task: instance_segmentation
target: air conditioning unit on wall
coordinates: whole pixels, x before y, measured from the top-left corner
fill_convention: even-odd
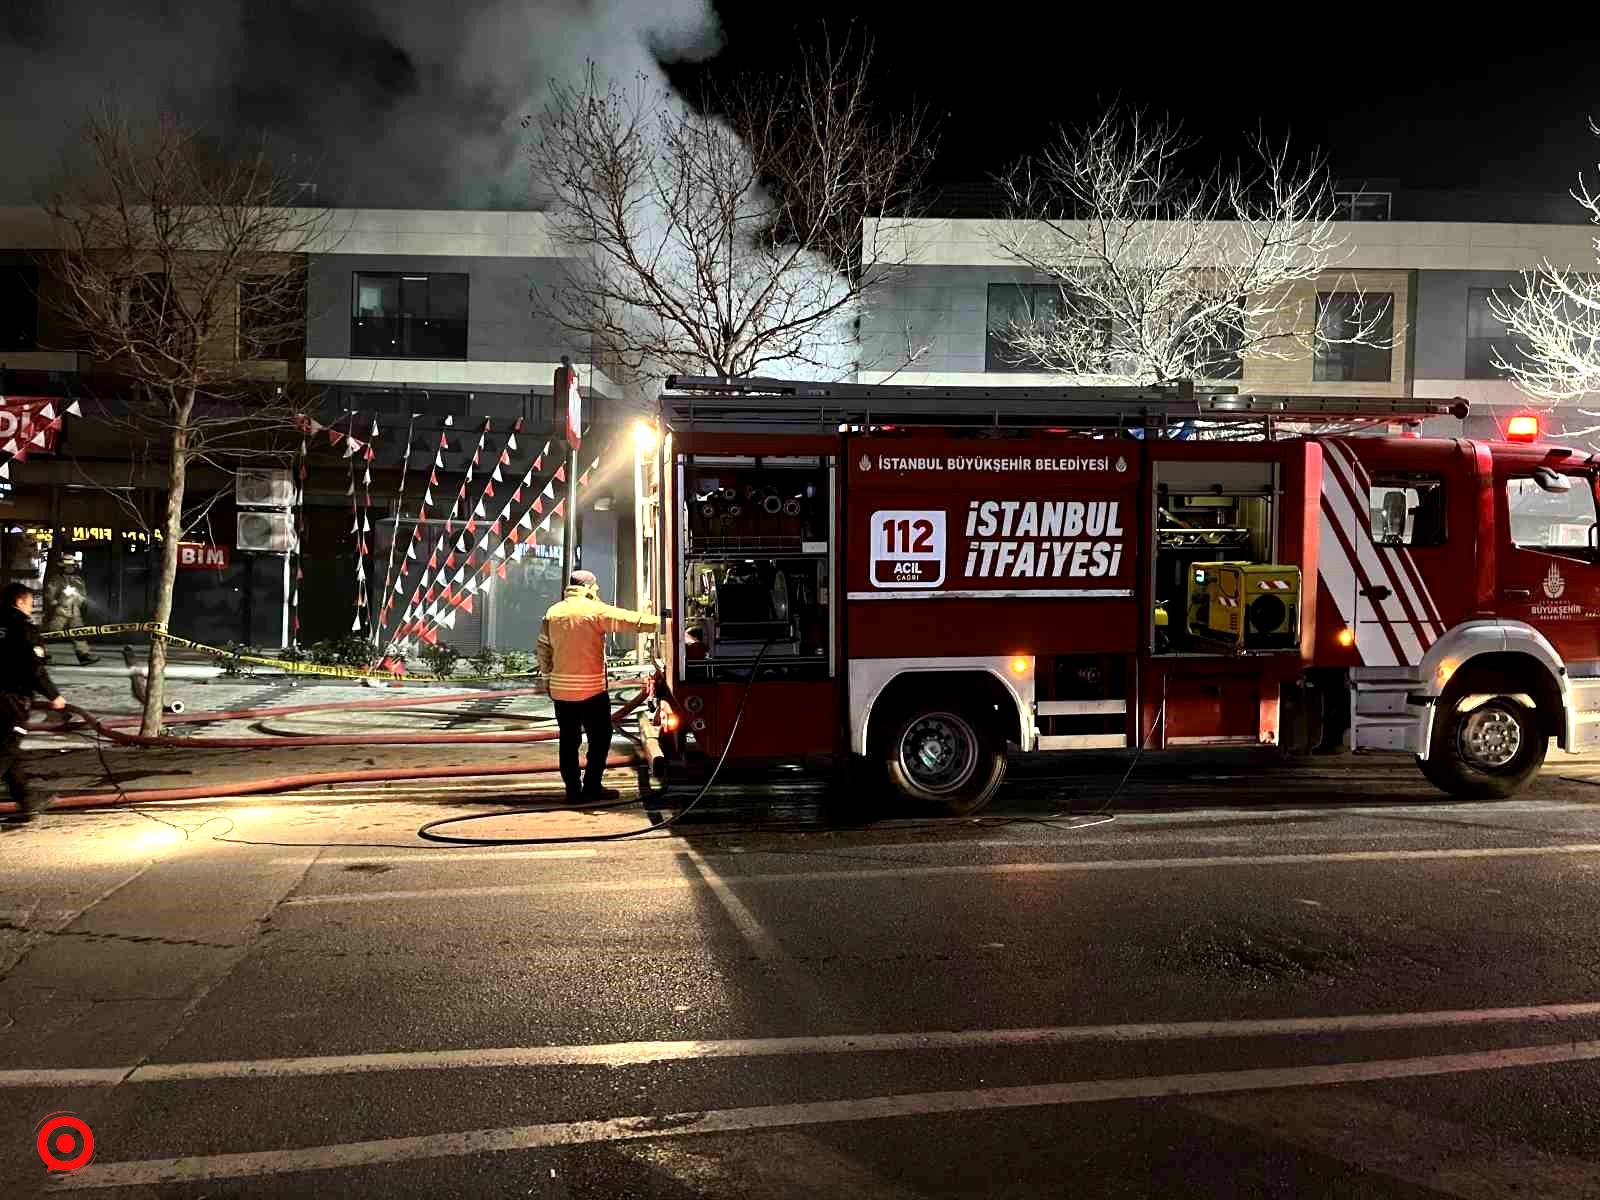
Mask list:
[[[242,469],[236,473],[235,494],[236,505],[244,507],[273,508],[286,508],[292,505],[294,500],[294,485],[289,471],[277,469]]]
[[[236,514],[236,546],[238,550],[286,553],[292,549],[294,533],[291,515],[285,512],[261,512],[241,511]]]

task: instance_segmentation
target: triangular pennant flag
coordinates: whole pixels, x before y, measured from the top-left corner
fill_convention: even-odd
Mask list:
[[[57,418],[53,403],[47,403],[40,411],[40,415],[47,421],[53,422]]]
[[[456,569],[456,572],[451,581],[453,583],[459,583],[465,578],[465,567],[461,566]]]
[[[330,444],[337,445],[343,435],[331,427],[327,429],[330,439]]]
[[[429,487],[438,486],[437,470],[430,470],[429,481]]]
[[[359,612],[352,623],[351,630],[353,632],[359,632],[361,625]]]
[[[530,510],[535,513],[544,513],[542,498],[536,497],[533,502]]]
[[[533,529],[533,524],[531,514],[525,511],[518,523],[519,527],[525,529]]]
[[[485,486],[485,496],[489,498],[494,498],[496,494],[494,490],[493,483],[492,481],[486,481]]]
[[[587,486],[589,480],[590,472],[586,469],[580,476],[578,482],[579,486],[583,487]]]
[[[469,596],[476,594],[479,588],[479,584],[477,578],[469,578],[465,583],[465,588]]]
[[[486,516],[486,512],[481,499],[477,504],[474,510],[474,516],[478,517],[482,517]]]
[[[366,575],[364,561],[358,560],[356,575],[358,581],[365,581]]]
[[[375,460],[375,450],[373,446],[368,443],[363,452],[363,457],[365,461],[369,463]]]
[[[513,435],[522,431],[524,427],[524,418],[520,416],[514,420],[511,432]]]
[[[476,518],[474,517],[468,519],[465,524],[465,528],[467,532],[475,534],[477,530]]]
[[[508,436],[506,449],[508,452],[517,450],[518,448],[515,432]],[[518,422],[520,426],[521,418],[518,418]]]
[[[370,488],[372,481],[370,467],[364,468],[363,477],[363,485]]]
[[[370,533],[372,529],[368,515],[364,508],[361,527],[363,533]]]
[[[426,570],[431,571],[437,570],[438,564],[438,558],[436,550],[430,557],[426,566]]]
[[[376,417],[374,417],[369,433],[369,437],[376,438],[379,436],[379,426]]]
[[[447,553],[445,561],[445,570],[453,569],[456,565],[456,558],[454,552]]]
[[[447,427],[453,427],[453,415],[446,415],[444,419],[444,425]]]
[[[440,624],[449,629],[454,630],[456,622],[456,614],[453,612],[441,615]]]
[[[359,547],[359,552],[362,556],[371,553],[367,542],[364,537],[360,540]]]
[[[534,474],[534,471],[531,467],[525,474],[521,481],[521,486],[526,487],[531,486]]]
[[[518,528],[514,527],[509,532],[508,540],[511,544],[516,545],[520,543],[520,534]]]
[[[501,523],[498,518],[490,524],[490,533],[497,537],[501,535]]]
[[[505,563],[500,563],[496,570],[500,579],[508,579],[508,565]]]
[[[481,440],[480,441],[480,448],[475,448],[471,462],[472,467],[480,466]]]
[[[560,517],[563,515],[564,506],[565,500],[557,503],[552,513],[553,516]]]
[[[408,545],[405,557],[407,560],[416,561],[417,555],[414,542]]]
[[[501,474],[498,463],[491,473],[491,479],[495,482],[504,482],[504,478]]]
[[[346,495],[354,497],[355,491],[354,493],[355,486],[353,476],[352,476],[347,486]]]
[[[487,574],[480,584],[480,590],[486,592],[491,589],[495,579],[493,574]]]
[[[43,447],[46,441],[44,431],[35,432],[29,440],[33,444]]]
[[[9,461],[4,463],[0,463],[0,479],[10,479]]]
[[[538,530],[542,532],[548,532],[551,522],[553,513],[552,515],[546,515],[544,519],[539,525]]]
[[[547,499],[555,499],[555,492],[552,482],[547,482],[540,496]]]
[[[565,466],[563,465],[558,467],[554,475],[555,482],[566,482]]]
[[[542,470],[542,455],[535,458],[530,471],[530,475],[534,472]]]
[[[473,611],[473,603],[471,595],[464,598],[460,606],[461,611],[471,614]]]
[[[67,413],[73,416],[82,416],[81,406],[77,400],[73,400],[68,405],[66,409]]]
[[[504,558],[508,555],[503,542],[495,547],[494,553],[496,557]]]
[[[391,590],[395,594],[399,595],[404,593],[403,583],[403,579],[396,579],[394,586]],[[388,603],[392,606],[393,602],[392,600]]]
[[[431,488],[425,490],[424,505],[430,506],[434,504],[434,500]]]
[[[518,486],[513,492],[511,498],[511,502],[516,503],[521,503],[523,499],[522,487]]]
[[[436,452],[434,464],[434,469],[444,469],[444,464],[442,460],[442,454]]]
[[[498,460],[498,465],[509,465],[511,460],[510,459],[509,450],[502,450]]]

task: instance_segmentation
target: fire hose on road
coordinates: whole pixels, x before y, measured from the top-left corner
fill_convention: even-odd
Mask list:
[[[201,737],[145,736],[127,731],[127,726],[137,724],[136,717],[104,721],[83,708],[67,706],[68,722],[29,725],[28,733],[87,733],[116,745],[161,748],[260,750],[321,746],[533,744],[555,741],[560,735],[553,729],[478,734],[442,732],[235,737]],[[327,784],[552,773],[560,768],[552,762],[380,768],[267,776],[230,783],[219,783],[183,788],[65,794],[52,798],[53,809],[245,796],[303,789]],[[518,688],[489,693],[479,692],[439,697],[416,697],[192,713],[170,719],[175,723],[204,724],[315,712],[366,711],[442,705],[491,695],[497,698],[544,694],[544,688]],[[632,680],[613,685],[617,690],[640,689],[613,712],[613,725],[619,724],[650,695],[642,681]],[[607,766],[627,766],[638,762],[636,758],[612,756]]]

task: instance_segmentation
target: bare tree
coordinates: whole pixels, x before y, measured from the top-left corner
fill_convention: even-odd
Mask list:
[[[1153,383],[1234,377],[1243,358],[1288,358],[1335,345],[1387,345],[1392,339],[1392,317],[1386,301],[1367,301],[1353,284],[1341,282],[1340,291],[1355,295],[1332,320],[1305,314],[1308,284],[1336,268],[1346,253],[1325,165],[1318,159],[1300,165],[1259,135],[1250,144],[1253,162],[1192,177],[1182,166],[1194,147],[1173,123],[1113,107],[1082,128],[1061,130],[1051,145],[1001,178],[1008,217],[989,226],[991,241],[1004,256],[1056,286],[1034,304],[1019,290],[1019,312],[997,328],[1014,365],[1111,382]]]
[[[602,78],[592,65],[578,86],[555,83],[545,110],[524,122],[533,132],[530,155],[535,184],[553,195],[556,232],[581,254],[562,283],[533,294],[537,309],[633,381],[668,371],[741,377],[775,367],[849,371],[855,343],[853,323],[863,297],[882,285],[897,265],[897,221],[909,214],[931,152],[931,136],[920,115],[883,118],[869,98],[870,46],[809,55],[789,78],[748,78],[710,91],[695,109],[639,80],[630,88]]]
[[[263,149],[241,154],[222,150],[174,118],[138,125],[109,110],[89,117],[82,129],[84,167],[69,176],[45,207],[59,227],[61,249],[49,265],[60,278],[59,307],[77,346],[128,383],[127,394],[105,408],[101,418],[127,436],[130,458],[165,464],[166,503],[148,531],[161,542],[153,621],[170,621],[180,541],[189,525],[211,506],[185,506],[185,486],[191,466],[201,463],[230,472],[240,459],[282,453],[284,437],[311,406],[305,388],[275,381],[256,359],[279,356],[302,335],[305,309],[305,250],[330,243],[331,212],[291,207],[299,186],[275,170]],[[163,710],[165,642],[152,637],[141,731],[158,731]],[[141,508],[132,504],[129,515],[145,523]]]
[[[1555,401],[1579,399],[1600,391],[1600,275],[1551,264],[1547,258],[1536,271],[1525,273],[1522,284],[1508,297],[1497,291],[1490,298],[1491,311],[1518,343],[1518,354],[1504,355],[1497,346],[1493,363],[1524,391],[1537,398]],[[1593,193],[1580,175],[1572,197],[1588,212],[1591,223],[1600,224],[1600,194]],[[1600,236],[1591,240],[1596,256],[1600,261]],[[1590,129],[1600,136],[1600,125],[1591,120]]]

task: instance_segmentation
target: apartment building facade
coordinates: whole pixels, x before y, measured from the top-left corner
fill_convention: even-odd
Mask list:
[[[1475,410],[1466,422],[1436,421],[1429,432],[1492,436],[1506,413],[1526,409],[1530,403],[1494,364],[1497,357],[1517,354],[1516,342],[1492,313],[1491,297],[1505,295],[1542,262],[1595,271],[1594,227],[1577,221],[1582,211],[1538,197],[1514,197],[1486,206],[1482,201],[1409,205],[1417,220],[1343,220],[1344,254],[1337,268],[1297,288],[1287,306],[1298,313],[1300,335],[1271,357],[1244,356],[1236,376],[1216,382],[1259,394],[1466,397]],[[860,380],[953,385],[1062,385],[1067,377],[1019,368],[1004,336],[1007,327],[1057,291],[1048,279],[1021,268],[999,248],[992,219],[969,216],[912,220],[899,233],[907,265],[862,313]],[[1315,352],[1312,334],[1317,321],[1336,336],[1347,323],[1357,294],[1370,314],[1378,305],[1388,305],[1388,347],[1334,346]],[[1394,209],[1386,192],[1381,203],[1354,206],[1355,215],[1388,217]],[[1487,210],[1498,219],[1425,219],[1430,208],[1461,218]],[[1578,408],[1567,404],[1550,413],[1553,428]],[[907,367],[907,349],[918,357]]]

